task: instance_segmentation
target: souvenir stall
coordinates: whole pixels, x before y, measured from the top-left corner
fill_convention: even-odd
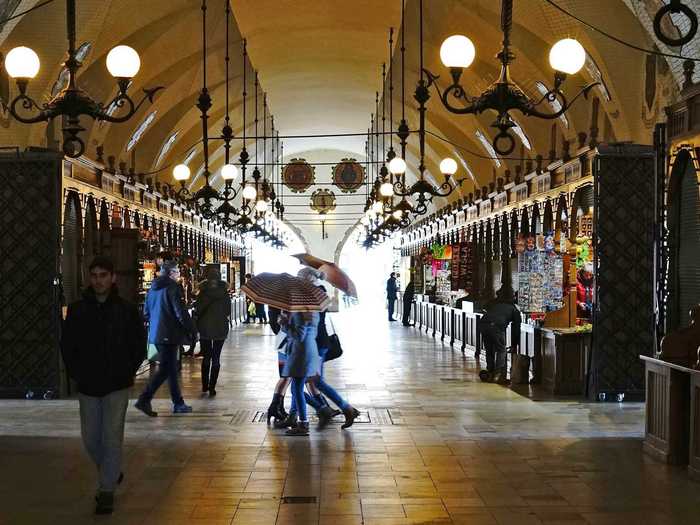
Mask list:
[[[416,325],[444,341],[460,344],[463,351],[477,351],[481,345],[478,320],[499,287],[511,287],[523,315],[519,351],[530,359],[530,381],[557,395],[585,395],[602,400],[643,397],[643,374],[630,363],[632,353],[648,351],[648,326],[652,312],[650,284],[645,279],[652,271],[650,244],[654,217],[644,206],[653,207],[653,160],[651,148],[629,145],[614,147],[581,145],[575,157],[534,168],[529,174],[510,180],[510,175],[468,196],[467,202],[443,209],[409,228],[402,235],[402,250],[424,269],[434,263],[436,253],[444,256],[443,245],[451,244],[449,264],[438,263],[443,289],[458,290],[464,300],[445,303],[428,295],[421,296],[413,317]],[[625,232],[619,231],[620,220],[626,222]],[[633,299],[634,311],[629,312],[629,299]],[[622,342],[630,340],[633,350]],[[439,282],[436,270],[433,286]],[[511,345],[509,330],[506,344]],[[633,195],[635,206],[628,200]]]

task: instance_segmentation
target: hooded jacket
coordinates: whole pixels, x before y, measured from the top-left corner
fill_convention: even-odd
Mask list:
[[[231,301],[229,296],[226,282],[219,280],[207,280],[200,284],[199,291],[194,307],[197,328],[201,339],[210,340],[225,340],[228,334],[229,328],[229,320],[231,312]]]
[[[182,293],[182,289],[179,284],[168,276],[160,276],[152,282],[151,288],[147,295],[144,308],[144,318],[149,322],[148,343],[153,344],[160,344],[175,345],[190,344],[196,335],[196,328],[185,306]]]
[[[81,300],[69,305],[61,339],[61,350],[69,376],[77,382],[79,392],[88,396],[101,397],[118,390],[132,386],[137,369],[146,357],[146,335],[142,320],[136,307],[119,296],[114,286],[106,301],[102,303],[98,301],[92,288],[86,289]]]

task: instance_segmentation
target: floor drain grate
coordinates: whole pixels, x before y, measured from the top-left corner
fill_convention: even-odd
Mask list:
[[[317,496],[287,496],[281,498],[282,504],[308,504],[317,503]]]

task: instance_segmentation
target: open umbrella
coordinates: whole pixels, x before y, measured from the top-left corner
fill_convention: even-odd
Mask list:
[[[349,296],[357,298],[357,293],[356,286],[347,274],[334,263],[318,258],[310,254],[296,254],[292,256],[297,258],[302,264],[321,271],[326,274],[326,281]]]
[[[330,299],[323,291],[307,281],[287,274],[262,273],[250,279],[241,289],[254,302],[267,304],[274,307],[291,312],[322,311],[326,309],[330,303]]]

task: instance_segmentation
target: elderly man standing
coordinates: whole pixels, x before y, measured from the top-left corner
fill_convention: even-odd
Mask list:
[[[178,381],[177,355],[179,346],[192,343],[197,337],[196,329],[184,303],[182,289],[178,283],[180,272],[175,261],[164,261],[158,278],[154,280],[146,298],[144,316],[149,323],[148,342],[155,345],[160,357],[160,365],[136,403],[135,407],[151,417],[157,416],[151,405],[152,399],[159,387],[168,379],[174,413],[191,413],[193,408],[184,402]]]
[[[88,454],[97,467],[99,475],[96,514],[111,514],[113,509],[114,490],[122,480],[121,465],[125,418],[129,396],[129,388],[133,385],[136,372],[146,355],[146,334],[137,307],[118,296],[115,284],[116,276],[112,261],[104,257],[96,257],[89,265],[89,286],[85,291],[81,300],[69,305],[61,339],[61,349],[69,376],[77,382],[82,438]]]

